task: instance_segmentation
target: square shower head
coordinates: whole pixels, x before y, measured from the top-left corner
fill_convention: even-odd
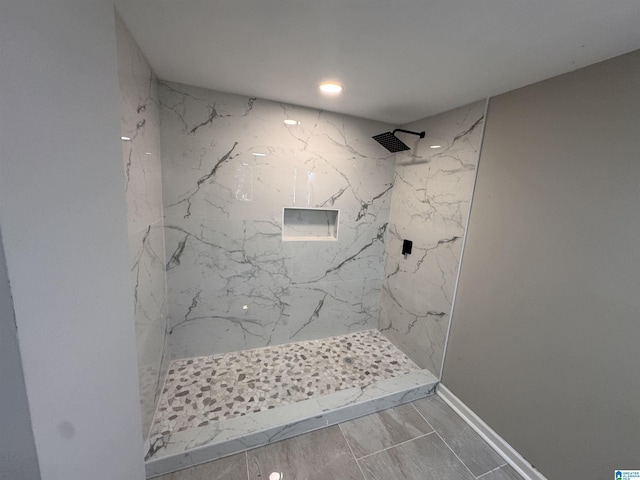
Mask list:
[[[387,132],[371,137],[391,152],[397,152],[411,149],[406,144],[399,139],[391,132]]]

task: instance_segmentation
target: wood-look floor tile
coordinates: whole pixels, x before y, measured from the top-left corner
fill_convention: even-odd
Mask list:
[[[475,480],[475,478],[438,436],[436,433],[432,433],[360,459],[358,462],[367,480]]]
[[[436,395],[412,402],[416,408],[424,417],[447,444],[465,464],[475,476],[479,476],[505,464],[504,460],[460,417],[443,401]]]
[[[255,449],[247,452],[249,475],[250,480],[267,480],[272,472],[282,473],[284,479],[325,480],[329,479],[352,480],[363,480],[359,468],[339,427],[336,425]]]
[[[356,457],[359,458],[412,439],[433,431],[433,430],[411,404],[405,404],[341,424],[340,426]]]
[[[507,465],[486,474],[481,477],[481,480],[522,480],[522,478],[510,465]]]

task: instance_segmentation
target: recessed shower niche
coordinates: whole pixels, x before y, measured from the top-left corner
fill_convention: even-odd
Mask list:
[[[290,207],[284,207],[283,212],[282,241],[336,241],[338,238],[339,209],[306,208]]]

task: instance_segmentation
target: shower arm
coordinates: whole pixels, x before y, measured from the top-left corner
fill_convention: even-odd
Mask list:
[[[402,129],[398,128],[398,129],[393,130],[392,135],[395,135],[396,132],[401,132],[416,135],[420,137],[421,138],[425,138],[425,131],[421,132],[415,132]]]

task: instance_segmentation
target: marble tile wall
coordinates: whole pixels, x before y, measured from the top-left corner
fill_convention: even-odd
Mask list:
[[[425,139],[398,134],[412,150],[397,154],[394,187],[387,236],[385,268],[380,309],[380,329],[389,339],[421,367],[439,376],[458,268],[474,181],[484,119],[485,102],[481,101],[461,108],[403,126],[407,130],[426,131]],[[413,253],[405,259],[401,253],[403,239],[413,240]],[[429,148],[438,144],[441,148]]]
[[[195,357],[344,334],[377,327],[383,271],[384,246],[394,173],[394,157],[370,138],[391,128],[378,122],[171,83],[158,82],[161,105],[161,137],[170,348],[171,358]],[[283,206],[340,209],[338,241],[281,241]],[[285,119],[293,120],[293,125],[285,125]]]
[[[121,93],[122,136],[131,140],[123,140],[123,162],[126,178],[126,198],[128,210],[128,228],[131,264],[131,276],[135,299],[135,322],[142,413],[144,436],[149,432],[160,391],[167,363],[163,361],[166,342],[166,293],[162,193],[162,181],[160,155],[160,120],[157,93],[157,81],[146,60],[119,16],[116,23],[119,80]]]

